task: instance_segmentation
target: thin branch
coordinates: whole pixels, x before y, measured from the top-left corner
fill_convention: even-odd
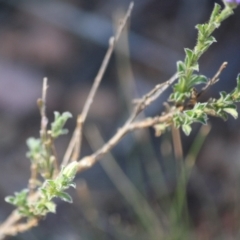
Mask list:
[[[39,109],[41,117],[40,130],[40,135],[43,142],[46,137],[47,133],[47,128],[48,120],[46,116],[46,105],[47,87],[48,89],[47,83],[48,79],[44,77],[43,81],[42,92],[42,96],[41,98],[37,100],[37,102]],[[30,166],[31,174],[28,185],[29,187],[29,196],[31,196],[33,194],[36,187],[37,173],[37,164],[33,162],[31,162],[31,168]]]
[[[28,185],[29,191],[30,189],[29,195],[32,195],[34,192],[36,185],[37,174],[38,174],[37,168],[37,164],[32,162],[30,168],[31,173],[29,174],[31,174],[30,177],[28,184]]]
[[[136,106],[131,116],[128,121],[128,122],[132,122],[141,111],[142,111],[154,101],[178,78],[178,76],[176,72],[169,80],[163,83],[156,85],[151,91],[144,95],[141,99],[137,99],[133,100],[133,103],[136,103]]]
[[[47,83],[48,79],[46,78],[44,78],[43,81],[42,94],[42,98],[40,99],[38,99],[37,103],[40,111],[41,119],[40,131],[40,135],[42,139],[45,138],[45,137],[47,133],[47,128],[48,120],[46,116],[46,103],[47,87],[48,89]]]
[[[196,97],[198,97],[211,86],[218,82],[219,81],[219,77],[224,69],[225,69],[228,63],[227,62],[223,62],[223,63],[220,67],[218,71],[216,73],[207,83],[202,89],[200,93],[198,93],[198,96]]]
[[[77,160],[80,154],[81,149],[82,137],[82,129],[90,108],[93,102],[94,98],[102,79],[107,67],[115,46],[131,14],[134,5],[133,2],[131,2],[128,9],[117,30],[115,36],[112,36],[109,40],[109,46],[102,63],[98,72],[94,80],[94,82],[85,103],[81,114],[77,121],[77,125],[71,140],[68,148],[66,152],[67,153],[69,154],[64,156],[63,163],[61,163],[65,165],[69,162],[72,152],[73,151],[74,151],[72,160]],[[74,147],[72,150],[73,143],[74,141]]]
[[[21,223],[14,225],[9,226],[4,232],[5,235],[1,235],[0,233],[0,240],[5,238],[5,236],[14,236],[18,234],[19,233],[24,232],[32,228],[37,226],[39,221],[37,220],[39,219],[34,218],[32,219],[31,219],[25,223]]]
[[[76,161],[79,157],[81,149],[82,141],[82,131],[83,125],[84,123],[82,118],[82,114],[80,114],[79,116],[78,114],[76,129],[75,134],[75,138],[72,157],[72,161]]]
[[[9,228],[10,228],[16,223],[20,220],[21,220],[22,216],[18,214],[18,211],[16,210],[14,210],[8,217],[0,226],[0,240],[4,239],[8,234],[7,233]]]
[[[61,164],[62,166],[66,166],[70,159],[72,154],[75,147],[75,143],[77,139],[76,135],[77,135],[78,132],[79,134],[78,128],[76,127],[73,133],[67,149],[64,155],[63,160]]]
[[[59,172],[58,158],[56,149],[55,145],[54,140],[51,135],[51,132],[48,132],[50,141],[51,141],[50,144],[53,155],[54,172],[54,176],[56,176]]]
[[[219,77],[222,72],[226,67],[228,63],[226,62],[224,62],[220,67],[214,76],[210,79],[209,80],[203,88],[202,88],[200,92],[196,92],[198,91],[194,88],[192,90],[190,99],[184,107],[185,111],[187,109],[191,109],[197,102],[199,97],[203,95],[202,94],[206,92],[207,89],[218,82],[219,81]]]
[[[156,87],[136,102],[137,104],[132,113],[125,123],[116,133],[104,146],[94,153],[79,160],[79,172],[80,172],[93,166],[99,159],[113,148],[128,132],[138,129],[147,128],[155,125],[162,122],[171,121],[174,112],[170,112],[162,116],[158,116],[151,118],[147,118],[141,121],[133,122],[137,115],[142,111],[155,100],[179,77],[175,73],[169,80],[162,84],[157,85]]]
[[[174,112],[171,112],[167,114],[162,116],[158,116],[151,118],[147,118],[141,121],[135,122],[130,124],[128,119],[121,129],[119,129],[113,137],[104,145],[97,151],[91,155],[85,157],[79,161],[79,172],[92,167],[99,159],[113,148],[128,132],[139,129],[147,128],[153,126],[158,123],[166,122],[171,120],[173,116]]]

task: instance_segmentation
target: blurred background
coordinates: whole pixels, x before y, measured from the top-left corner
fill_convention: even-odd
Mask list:
[[[226,123],[219,119],[210,118],[211,127],[200,129],[199,125],[194,126],[194,130],[189,138],[182,136],[184,156],[196,158],[196,163],[189,180],[187,190],[187,204],[192,228],[187,230],[177,222],[169,224],[168,213],[171,209],[168,199],[172,197],[176,183],[175,160],[173,152],[171,132],[156,139],[152,129],[141,131],[127,136],[113,149],[112,153],[92,168],[80,174],[77,178],[77,191],[69,190],[74,200],[74,205],[59,201],[56,215],[50,213],[38,228],[8,239],[90,240],[147,239],[187,239],[185,234],[178,238],[159,238],[162,230],[179,233],[188,231],[193,239],[239,239],[240,209],[239,205],[240,195],[239,189],[240,177],[240,141],[239,120],[230,119]],[[40,121],[36,100],[41,96],[42,81],[43,77],[48,77],[49,83],[47,102],[49,120],[53,120],[53,111],[70,111],[75,117],[68,122],[67,126],[71,133],[75,127],[75,118],[80,113],[108,46],[108,40],[115,30],[118,22],[128,7],[129,0],[88,0],[50,1],[0,0],[0,194],[0,221],[4,220],[10,213],[13,207],[4,202],[4,197],[27,186],[29,175],[29,160],[24,156],[27,150],[26,139],[31,136],[38,137]],[[184,59],[184,47],[192,48],[197,40],[195,25],[207,21],[215,2],[222,2],[211,0],[136,0],[127,31],[123,32],[104,77],[89,114],[85,128],[82,156],[92,153],[113,135],[127,118],[132,108],[132,99],[142,96],[157,84],[170,78],[176,72],[176,61]],[[230,91],[234,88],[236,76],[240,70],[240,9],[236,9],[234,16],[230,17],[214,34],[218,42],[213,45],[200,61],[200,72],[211,78],[225,60],[229,63],[227,69],[221,74],[221,80],[204,95],[202,100],[217,96],[220,90]],[[164,110],[162,103],[167,99],[171,89],[168,89],[155,104],[146,110],[145,115],[150,117]],[[71,134],[56,140],[58,155],[61,159],[67,147]],[[196,141],[204,142],[200,151],[195,149],[202,144]]]

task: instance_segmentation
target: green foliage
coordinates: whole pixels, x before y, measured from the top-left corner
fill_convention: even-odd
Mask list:
[[[75,189],[75,184],[72,182],[77,172],[78,168],[78,162],[73,162],[66,166],[67,167],[62,167],[61,171],[55,179],[47,179],[42,185],[39,189],[40,193],[40,197],[36,201],[32,201],[28,198],[28,194],[29,190],[25,189],[18,193],[13,196],[9,196],[5,198],[5,201],[17,207],[20,214],[26,217],[33,217],[44,216],[50,212],[55,213],[56,209],[56,205],[53,201],[53,198],[59,198],[64,201],[72,203],[72,199],[70,195],[64,191],[70,187],[74,187]]]
[[[26,155],[31,161],[32,163],[36,164],[38,170],[42,177],[47,178],[51,178],[53,174],[55,157],[52,146],[53,146],[53,140],[64,134],[65,134],[69,131],[68,130],[63,128],[67,120],[71,117],[72,117],[71,113],[67,112],[65,112],[61,114],[58,112],[54,112],[54,120],[51,124],[51,129],[45,136],[44,134],[42,138],[34,138],[32,137],[27,140],[27,145],[29,150]]]
[[[51,125],[51,134],[53,138],[56,138],[60,136],[68,133],[68,130],[63,128],[67,120],[72,117],[72,114],[68,112],[65,112],[61,115],[59,112],[55,111],[54,114],[54,121]]]
[[[15,196],[9,196],[5,197],[5,201],[9,203],[18,207],[18,210],[21,215],[31,217],[32,215],[29,204],[27,199],[29,190],[27,189],[23,189],[23,190],[19,192],[15,192],[14,195]]]
[[[185,134],[189,135],[191,131],[191,125],[196,122],[199,122],[203,124],[207,124],[208,115],[220,117],[227,121],[228,113],[237,119],[238,115],[235,103],[240,100],[240,74],[237,79],[237,86],[232,93],[220,92],[220,99],[211,99],[204,103],[197,103],[190,109],[186,109],[187,102],[191,101],[193,91],[195,86],[201,84],[207,84],[208,80],[206,76],[196,74],[199,70],[198,60],[207,49],[216,41],[212,34],[220,25],[223,20],[233,14],[232,8],[229,4],[225,4],[225,8],[221,9],[221,5],[215,4],[214,8],[211,15],[208,23],[198,24],[196,27],[198,31],[197,43],[193,50],[186,48],[185,51],[186,56],[184,62],[180,61],[177,62],[177,71],[179,78],[178,82],[173,86],[173,93],[169,96],[169,101],[174,103],[177,107],[173,117],[172,122],[157,124],[155,127],[157,134],[164,132],[169,125],[173,124],[177,129],[181,127]],[[196,94],[194,101],[197,101],[197,96]]]
[[[42,143],[40,139],[35,139],[37,138],[30,137],[26,142],[29,149],[29,150],[26,155],[28,158],[35,162],[41,157],[42,151]]]
[[[206,124],[207,122],[207,115],[205,112],[206,103],[196,103],[193,109],[184,111],[182,112],[176,112],[173,117],[173,122],[176,128],[182,127],[182,129],[186,135],[189,135],[191,131],[191,124],[193,124],[195,122],[199,122],[203,124]]]
[[[228,94],[225,92],[220,92],[220,99],[211,99],[207,102],[203,103],[196,103],[193,108],[189,110],[179,111],[174,114],[173,121],[174,125],[178,128],[181,127],[185,134],[189,135],[191,131],[191,124],[198,122],[203,123],[201,124],[206,124],[208,119],[208,115],[220,117],[227,121],[228,114],[236,119],[238,116],[237,108],[235,102],[240,102],[240,74],[237,79],[237,86],[232,92]]]
[[[193,50],[186,48],[185,49],[186,56],[184,62],[181,61],[177,62],[177,72],[179,77],[179,81],[175,84],[173,88],[173,92],[170,96],[169,101],[176,103],[184,103],[185,100],[191,96],[191,90],[195,85],[202,84],[206,83],[207,79],[205,76],[199,75],[194,74],[195,70],[197,73],[199,70],[198,60],[202,55],[216,40],[211,34],[219,27],[222,21],[233,13],[232,9],[227,6],[221,11],[220,5],[216,4],[213,10],[208,23],[202,24],[197,25],[196,27],[198,31],[197,43]]]
[[[65,112],[61,114],[57,112],[54,112],[55,119],[51,125],[51,130],[46,133],[48,134],[43,134],[41,138],[34,138],[32,137],[27,140],[28,151],[26,155],[36,167],[36,171],[43,177],[43,182],[38,181],[40,186],[37,190],[40,194],[36,201],[32,201],[28,189],[23,190],[17,193],[13,196],[9,196],[5,198],[7,202],[17,207],[19,213],[23,216],[28,217],[32,217],[45,216],[49,212],[55,213],[56,207],[55,203],[51,200],[54,198],[59,198],[63,200],[63,201],[72,202],[71,197],[64,191],[70,187],[75,187],[75,184],[72,182],[76,174],[78,167],[78,162],[73,162],[62,168],[60,172],[56,178],[54,178],[54,161],[56,161],[53,149],[53,139],[55,139],[61,135],[67,133],[67,129],[63,129],[66,122],[72,116],[69,112]]]

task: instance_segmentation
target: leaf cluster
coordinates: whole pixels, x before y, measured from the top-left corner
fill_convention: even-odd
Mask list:
[[[40,174],[43,180],[44,181],[37,180],[37,178],[31,179],[34,183],[34,187],[39,186],[37,189],[32,189],[40,192],[40,197],[33,201],[29,193],[29,189],[25,189],[14,194],[14,196],[9,196],[5,198],[7,202],[17,207],[18,211],[22,216],[29,217],[45,216],[49,212],[55,212],[56,206],[52,199],[57,197],[68,202],[72,202],[71,197],[64,191],[70,187],[75,187],[75,184],[72,182],[76,174],[78,166],[78,162],[73,162],[62,168],[56,178],[53,173],[56,169],[54,163],[57,160],[54,152],[54,145],[53,141],[60,136],[67,133],[67,129],[63,129],[66,122],[72,116],[68,111],[61,114],[58,112],[54,112],[54,120],[51,124],[51,130],[42,133],[40,138],[34,138],[32,137],[27,140],[28,151],[26,155],[31,161],[32,166],[35,166],[36,174]]]
[[[200,84],[204,84],[207,82],[207,78],[203,75],[193,74],[199,71],[199,66],[198,61],[202,54],[207,51],[207,50],[216,40],[211,34],[219,27],[222,21],[233,13],[232,9],[227,5],[221,12],[221,7],[219,4],[215,4],[215,6],[213,10],[208,23],[200,24],[196,26],[198,33],[197,41],[196,45],[193,50],[186,48],[185,51],[186,56],[184,61],[177,61],[177,72],[179,77],[179,81],[175,84],[173,88],[173,92],[170,96],[169,101],[176,103],[182,103],[191,96],[191,89],[196,85]]]
[[[196,103],[193,108],[189,110],[179,111],[175,112],[173,118],[173,122],[174,126],[178,128],[181,127],[185,134],[189,135],[191,131],[191,124],[198,122],[202,124],[206,124],[208,119],[208,115],[217,116],[215,117],[220,117],[224,120],[228,120],[228,114],[236,119],[238,116],[237,107],[235,103],[240,101],[240,73],[237,78],[237,85],[235,89],[230,93],[220,92],[220,98],[216,99],[211,99],[207,102],[203,103]]]

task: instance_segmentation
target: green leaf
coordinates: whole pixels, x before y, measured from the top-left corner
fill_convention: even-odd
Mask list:
[[[50,179],[48,179],[47,181],[46,179],[46,183],[50,185],[52,188],[56,188],[56,184],[54,180]]]
[[[12,196],[7,196],[6,198],[5,196],[5,200],[8,204],[9,203],[13,205],[15,205],[15,198]]]
[[[74,183],[69,184],[69,188],[70,187],[76,188],[76,183],[72,182]]]
[[[72,180],[75,176],[77,172],[79,167],[79,163],[76,161],[74,161],[72,162],[65,167],[63,167],[61,173],[63,174],[61,175],[65,175],[68,178]]]
[[[38,202],[35,204],[35,208],[33,210],[34,215],[39,215],[43,216],[46,215],[49,210],[48,209],[46,205],[46,202],[44,201],[39,201],[41,202]]]
[[[240,91],[240,74],[238,74],[237,79],[237,89],[239,93]]]
[[[238,102],[240,101],[240,74],[238,74],[237,79],[237,85],[233,91],[232,90],[231,96],[233,99],[234,100]]]
[[[190,133],[192,129],[190,125],[184,125],[183,124],[182,129],[185,134],[185,135],[189,136]]]
[[[190,66],[193,58],[194,56],[194,52],[190,49],[186,48],[184,49],[186,54],[185,62],[186,66]]]
[[[192,76],[189,82],[189,87],[192,87],[199,84],[206,84],[208,80],[206,76],[202,75],[192,75]]]
[[[238,117],[238,113],[236,109],[232,108],[224,108],[223,110],[229,114],[233,116],[233,118],[237,119]]]
[[[194,109],[197,110],[203,111],[206,107],[207,106],[207,102],[205,103],[199,103],[195,104]]]
[[[27,157],[28,158],[34,161],[35,160],[37,160],[41,153],[42,149],[42,144],[40,139],[35,138],[31,137],[32,138],[28,138],[26,142],[27,146],[28,146],[29,150],[26,155]]]
[[[50,202],[46,202],[45,205],[49,212],[56,213],[56,204],[52,202],[48,201]]]
[[[62,200],[67,202],[72,203],[72,199],[70,195],[68,193],[64,192],[59,192],[57,195],[57,197],[61,198]]]
[[[217,16],[219,15],[221,8],[221,6],[219,4],[215,3],[214,8],[211,14],[210,21],[210,22],[214,21]]]
[[[210,38],[209,36],[205,42],[205,44],[209,46],[215,42],[217,42],[215,38],[212,36],[210,36]]]
[[[29,190],[27,189],[23,189],[23,190],[19,192],[15,192],[14,195],[15,196],[9,196],[5,198],[5,201],[16,206],[21,207],[26,207],[27,203],[27,198]]]
[[[59,112],[55,111],[54,114],[54,121],[51,125],[51,134],[53,138],[57,138],[59,136],[67,133],[68,132],[65,128],[64,130],[63,128],[67,120],[72,117],[72,114],[70,112],[66,112],[62,113],[62,116]]]
[[[203,125],[207,124],[207,115],[205,114],[202,116],[198,117],[197,121],[198,119],[198,123],[199,122],[203,124]]]
[[[191,69],[198,72],[199,71],[199,67],[198,63],[196,63],[190,67]]]
[[[180,76],[184,74],[186,69],[186,65],[181,61],[178,61],[177,64],[177,71],[179,75]]]
[[[198,26],[197,24],[195,28],[197,29],[200,36],[204,36],[206,32],[206,24],[198,24]]]
[[[227,113],[221,110],[217,112],[217,115],[223,119],[225,122],[228,118],[228,117]]]
[[[48,198],[47,190],[43,188],[40,188],[40,193],[41,193],[43,197]]]

